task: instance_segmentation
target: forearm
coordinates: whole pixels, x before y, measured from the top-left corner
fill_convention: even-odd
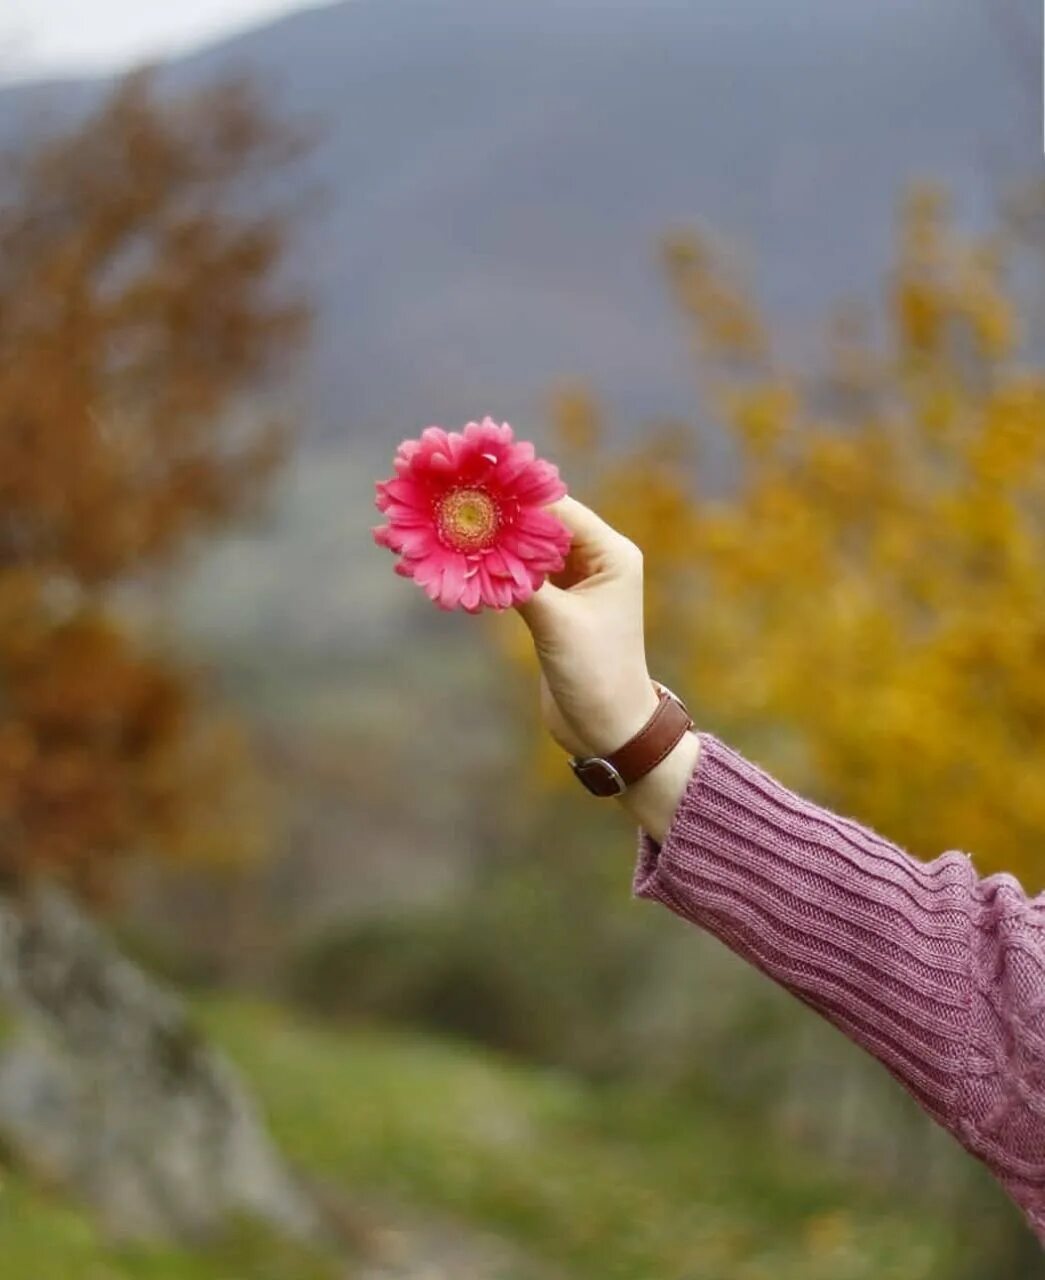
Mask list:
[[[949,1110],[960,1072],[969,995],[967,964],[962,952],[970,876],[968,860],[955,853],[925,865],[868,829],[805,800],[711,735],[703,734],[699,743],[698,761],[662,834],[648,827],[642,836],[634,890],[641,896],[655,898],[708,931],[822,1013],[885,1061],[936,1115]],[[663,806],[678,777],[673,768],[646,802],[656,822],[656,798]]]
[[[656,827],[640,825],[634,891],[700,926],[816,1010],[883,1063],[942,1125],[992,1168],[1045,1242],[1045,1113],[1033,1047],[1045,1040],[1045,899],[1029,899],[1011,875],[978,877],[968,856],[955,850],[923,863],[863,825],[804,799],[709,734],[701,734],[697,760],[665,829],[662,824],[685,756],[644,797],[632,796]]]

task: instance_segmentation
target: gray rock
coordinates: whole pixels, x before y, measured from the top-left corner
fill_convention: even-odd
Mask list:
[[[325,1232],[318,1209],[278,1153],[257,1110],[233,1066],[194,1031],[183,1003],[122,956],[70,898],[50,886],[17,897],[0,895],[0,999],[14,1015],[13,1027],[0,1048],[0,1139],[35,1173],[74,1191],[90,1205],[108,1231],[119,1238],[162,1237],[193,1240],[213,1235],[231,1215],[251,1216],[294,1238],[319,1241]]]

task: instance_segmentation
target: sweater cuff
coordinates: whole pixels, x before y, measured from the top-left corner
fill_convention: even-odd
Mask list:
[[[637,834],[637,858],[632,887],[634,896],[663,901],[667,900],[660,883],[659,868],[662,852],[667,848],[669,856],[674,852],[683,830],[691,820],[699,801],[703,777],[707,772],[706,764],[709,754],[718,742],[710,733],[702,732],[697,734],[699,745],[696,762],[661,842],[640,825]]]

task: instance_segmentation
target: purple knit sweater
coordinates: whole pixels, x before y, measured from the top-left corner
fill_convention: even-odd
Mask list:
[[[1009,873],[979,877],[966,853],[949,851],[924,864],[866,827],[805,800],[709,733],[701,733],[698,760],[661,844],[640,826],[634,893],[659,902],[708,931],[819,1013],[881,1061],[931,1115],[989,1168],[1024,1212],[1039,1241],[1045,1244],[1045,895],[1030,899]]]

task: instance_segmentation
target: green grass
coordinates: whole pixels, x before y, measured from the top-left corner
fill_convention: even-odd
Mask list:
[[[333,1266],[246,1224],[233,1229],[222,1245],[197,1252],[163,1247],[117,1247],[103,1239],[87,1214],[9,1174],[0,1185],[0,1275],[27,1280],[336,1280],[341,1280]]]
[[[635,1091],[584,1086],[563,1074],[514,1065],[472,1048],[402,1033],[340,1032],[303,1023],[281,1009],[241,1002],[207,1001],[198,1005],[198,1019],[249,1076],[286,1151],[304,1169],[344,1188],[397,1199],[411,1209],[450,1215],[514,1241],[563,1276],[607,1280],[948,1280],[960,1273],[953,1230],[872,1188],[840,1184],[802,1157],[711,1113],[680,1115],[658,1097]],[[333,1280],[334,1272],[317,1260],[244,1227],[220,1248],[198,1254],[163,1248],[118,1249],[104,1242],[82,1212],[10,1175],[0,1187],[0,1255],[3,1275],[48,1280]]]
[[[435,1207],[499,1232],[579,1276],[602,1280],[717,1280],[950,1280],[957,1272],[953,1229],[866,1187],[843,1186],[799,1156],[712,1114],[681,1116],[657,1097],[630,1090],[585,1087],[566,1075],[510,1064],[473,1048],[390,1032],[341,1033],[303,1023],[272,1007],[223,1004],[203,1007],[200,1017],[248,1074],[267,1106],[271,1124],[287,1152],[302,1165],[351,1187],[381,1189],[415,1205]]]

